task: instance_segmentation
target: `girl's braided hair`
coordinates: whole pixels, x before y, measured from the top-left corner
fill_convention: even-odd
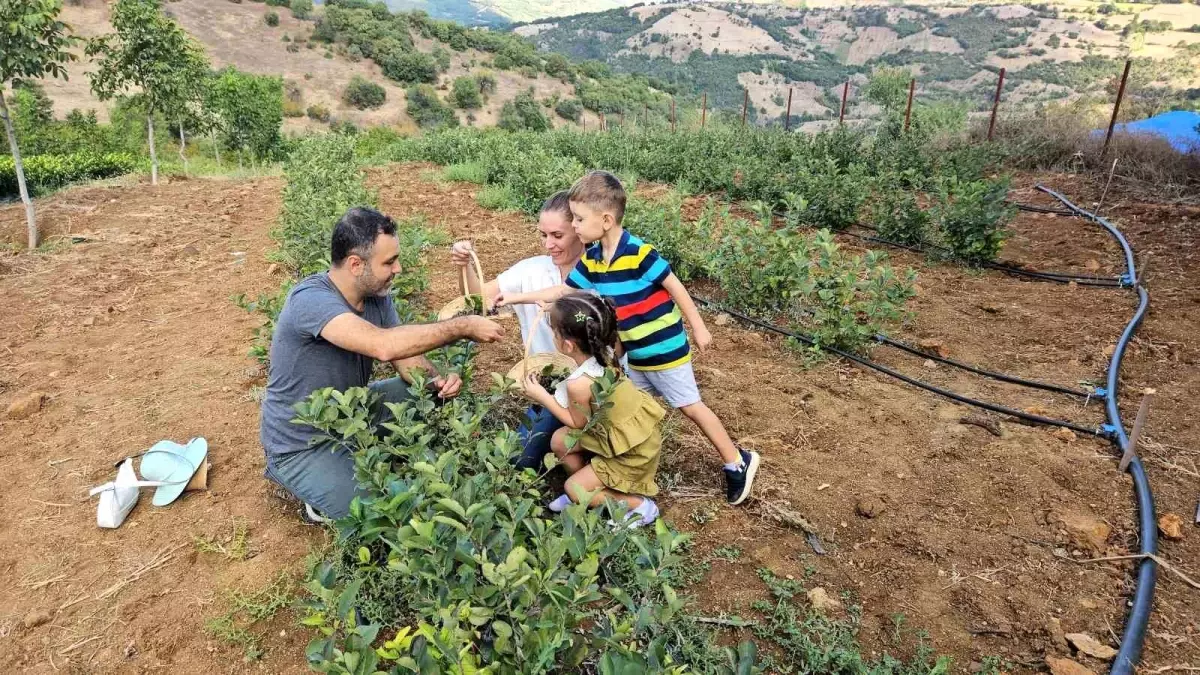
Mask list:
[[[561,297],[553,303],[549,311],[550,325],[560,338],[570,340],[605,368],[616,366],[615,349],[619,339],[615,305],[611,299],[588,292],[576,292]]]

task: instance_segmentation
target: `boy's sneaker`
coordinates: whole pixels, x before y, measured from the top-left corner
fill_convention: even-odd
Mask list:
[[[761,459],[757,452],[749,451],[739,447],[738,450],[742,461],[742,465],[739,470],[724,469],[727,497],[727,502],[731,505],[738,505],[742,503],[749,497]]]

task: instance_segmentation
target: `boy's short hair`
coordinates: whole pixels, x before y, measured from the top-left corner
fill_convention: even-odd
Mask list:
[[[540,210],[540,213],[564,213],[569,221],[573,218],[569,203],[568,190],[561,190],[545,200]]]
[[[597,170],[590,172],[580,179],[573,185],[568,194],[568,201],[580,202],[598,210],[612,214],[617,224],[621,224],[626,206],[626,193],[619,179],[610,172]]]

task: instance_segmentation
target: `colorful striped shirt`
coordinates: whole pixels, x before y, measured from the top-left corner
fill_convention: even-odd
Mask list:
[[[605,262],[601,243],[590,246],[564,283],[575,289],[592,290],[613,300],[616,307],[619,336],[627,354],[631,368],[642,371],[659,371],[682,365],[690,361],[690,349],[680,311],[662,284],[671,274],[670,266],[653,247],[625,231],[622,235],[611,262]]]

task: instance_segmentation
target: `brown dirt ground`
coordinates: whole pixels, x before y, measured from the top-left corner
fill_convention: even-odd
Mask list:
[[[186,670],[302,672],[305,635],[288,611],[254,630],[264,635],[265,659],[243,664],[240,652],[205,635],[202,623],[225,610],[228,591],[259,589],[284,569],[299,573],[306,552],[323,544],[322,532],[299,524],[294,504],[279,498],[263,477],[252,389],[262,378],[245,352],[256,321],[227,298],[277,288],[264,258],[279,205],[279,179],[74,188],[39,202],[45,230],[89,237],[58,252],[0,256],[0,407],[35,390],[51,397],[42,412],[24,421],[0,419],[1,470],[0,569],[9,581],[0,596],[0,660],[32,673],[62,669],[125,673],[172,665]],[[991,654],[1012,661],[1017,672],[1039,671],[1044,654],[1068,654],[1047,632],[1048,620],[1116,645],[1132,585],[1127,562],[1081,564],[1065,559],[1129,552],[1137,539],[1129,479],[1117,473],[1108,443],[1086,438],[1062,440],[1049,431],[1002,420],[1003,437],[957,422],[969,409],[844,363],[829,361],[807,369],[782,343],[707,315],[717,343],[695,362],[704,397],[737,438],[762,450],[765,460],[755,501],[746,509],[721,506],[716,453],[685,422],[675,424],[662,478],[666,517],[695,536],[695,555],[712,569],[692,591],[705,615],[741,613],[767,594],[755,571],[764,567],[849,596],[863,607],[865,643],[871,651],[911,652],[891,644],[892,615],[903,612],[908,627],[928,629],[937,651],[954,655],[958,671]],[[899,253],[892,260],[920,268],[916,316],[900,337],[941,340],[952,357],[998,370],[1065,384],[1101,380],[1105,352],[1134,308],[1129,292],[1053,286],[939,265]],[[1187,393],[1200,390],[1195,340],[1199,274],[1194,237],[1200,209],[1114,198],[1105,211],[1127,232],[1149,270],[1152,310],[1127,356],[1122,395],[1127,421],[1142,386],[1158,388],[1143,447],[1159,510],[1191,518],[1197,496],[1197,412]],[[488,212],[474,203],[475,186],[429,182],[426,166],[395,166],[372,171],[384,210],[397,217],[423,215],[455,237],[473,237],[489,275],[538,250],[533,226],[518,215]],[[211,446],[210,492],[188,495],[164,510],[142,503],[117,531],[97,531],[87,489],[111,477],[111,462],[163,438],[183,439],[205,434]],[[1004,256],[1043,269],[1116,272],[1117,250],[1090,225],[1070,218],[1022,214]],[[1200,595],[1164,571],[1160,577],[1144,666],[1200,665]],[[909,374],[969,394],[1086,423],[1103,421],[1101,406],[994,384],[880,348],[872,356]],[[193,537],[228,535],[235,517],[249,525],[252,556],[238,562],[195,550]],[[818,527],[829,555],[816,556],[797,531],[771,524],[759,515],[767,502],[788,504]],[[1200,531],[1188,524],[1181,542],[1162,541],[1164,558],[1196,578]],[[453,274],[444,251],[431,254],[434,307],[452,298]],[[1042,179],[1085,204],[1099,191],[1081,177],[1023,176],[1020,186]],[[1111,534],[1088,547],[1057,523],[1063,517],[1109,525]],[[20,242],[23,213],[13,205],[0,207],[0,242]],[[515,338],[483,353],[485,369],[504,369],[521,355]],[[869,497],[884,505],[874,519],[857,516],[856,505]],[[714,548],[734,546],[743,553],[733,562],[710,558]],[[1023,187],[1015,198],[1048,206],[1051,201]],[[161,567],[136,573],[163,550],[171,557]],[[1095,671],[1105,664],[1081,657]]]

